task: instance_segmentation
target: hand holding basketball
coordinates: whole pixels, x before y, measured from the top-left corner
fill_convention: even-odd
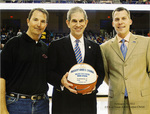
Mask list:
[[[77,94],[77,91],[71,88],[72,85],[73,87],[73,84],[69,83],[68,83],[67,79],[68,75],[68,71],[62,78],[61,80],[61,84],[67,88],[70,92]]]
[[[84,94],[88,94],[92,93],[93,89],[94,89],[97,82],[97,74],[94,68],[91,66],[85,63],[79,63],[81,64],[77,64],[72,67],[69,71],[68,78],[67,78],[69,83],[71,83],[74,85],[69,87],[71,87],[71,88],[76,90],[78,94],[79,93],[80,93],[84,95]]]

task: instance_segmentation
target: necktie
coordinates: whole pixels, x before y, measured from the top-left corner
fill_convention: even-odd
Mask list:
[[[121,47],[120,48],[124,58],[125,59],[127,51],[127,46],[125,44],[125,39],[120,40],[122,41]]]
[[[76,42],[76,44],[74,50],[77,62],[78,63],[82,63],[82,57],[79,45],[79,40],[74,41]]]
[[[124,58],[125,59],[127,51],[127,46],[125,44],[125,40],[124,39],[120,40],[122,41],[121,47],[120,48]],[[125,89],[125,96],[128,96],[126,88]]]

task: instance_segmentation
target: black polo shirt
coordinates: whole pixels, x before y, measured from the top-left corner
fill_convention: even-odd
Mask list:
[[[24,34],[20,36],[17,36],[9,40],[5,45],[5,46],[2,51],[1,56],[1,63],[2,61],[1,67],[2,69],[1,74],[2,72],[1,77],[5,79],[6,81],[6,92],[8,93],[13,92],[31,95],[36,94],[47,93],[48,87],[46,79],[46,73],[47,53],[47,48],[48,48],[45,43],[39,40],[38,43],[34,42],[36,41],[32,39],[26,34]]]

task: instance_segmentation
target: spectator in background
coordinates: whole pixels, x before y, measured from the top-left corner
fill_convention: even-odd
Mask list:
[[[133,30],[131,30],[132,35],[133,34],[135,34],[137,33]]]
[[[103,43],[103,39],[99,36],[98,35],[97,41],[99,44],[100,45]]]
[[[4,44],[7,42],[7,33],[2,33],[1,36],[1,43]]]
[[[148,1],[145,1],[145,4],[150,4],[150,0],[146,0]]]
[[[8,40],[17,34],[14,34],[13,28],[12,28],[8,30],[7,34],[7,38]]]
[[[10,39],[5,45],[1,53],[1,62],[2,70],[1,68],[0,88],[2,92],[0,92],[0,114],[4,114],[9,112],[11,114],[29,114],[33,113],[40,114],[49,114],[49,100],[47,94],[48,86],[46,78],[46,73],[47,55],[46,57],[47,52],[47,48],[46,44],[41,41],[40,37],[42,33],[45,29],[48,23],[49,15],[47,11],[41,8],[36,8],[31,10],[27,19],[28,28],[27,32],[22,34],[23,35],[16,36]],[[6,101],[5,98],[5,85],[6,87]],[[7,106],[6,108],[6,104],[7,102]]]
[[[19,35],[22,35],[21,29],[19,29],[17,33],[17,37]]]
[[[49,37],[46,37],[46,38],[45,42],[48,47],[50,45],[50,41]]]
[[[5,28],[2,28],[1,31],[0,41],[1,49],[1,51],[7,41],[7,33]]]
[[[104,37],[103,43],[109,40],[107,37]]]
[[[148,37],[150,37],[150,30],[147,34]]]

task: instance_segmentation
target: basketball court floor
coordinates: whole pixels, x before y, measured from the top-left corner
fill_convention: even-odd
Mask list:
[[[108,114],[107,108],[108,104],[107,106],[108,102],[107,104],[108,98],[106,97],[97,97],[97,114]],[[50,99],[50,112],[51,110],[51,104],[52,102],[50,97]],[[51,114],[51,112],[49,113]]]

